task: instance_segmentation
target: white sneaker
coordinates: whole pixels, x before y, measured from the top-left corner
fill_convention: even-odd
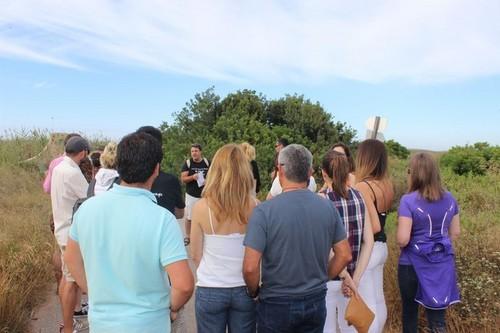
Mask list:
[[[88,324],[86,320],[81,320],[73,319],[73,333],[78,333],[89,329]],[[62,333],[64,330],[64,325],[61,323],[59,323],[59,332]]]
[[[88,330],[89,326],[87,320],[82,320],[74,319],[73,322],[73,333],[76,333],[81,332],[85,330]]]

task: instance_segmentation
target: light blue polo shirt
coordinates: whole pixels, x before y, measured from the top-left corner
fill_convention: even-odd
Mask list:
[[[91,333],[147,333],[170,332],[170,288],[164,266],[187,258],[181,231],[174,216],[167,210],[157,205],[155,196],[148,190],[115,185],[112,189],[98,196],[89,199],[83,203],[75,215],[70,231],[70,237],[79,244],[84,262],[89,292],[89,324]]]

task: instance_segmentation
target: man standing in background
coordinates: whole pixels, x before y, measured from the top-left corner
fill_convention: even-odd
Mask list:
[[[186,206],[185,221],[186,237],[184,240],[186,246],[190,243],[191,222],[191,213],[194,205],[201,197],[202,190],[203,190],[210,163],[207,159],[202,156],[202,148],[200,144],[191,144],[191,158],[185,161],[182,167],[181,174],[181,181],[186,184]]]
[[[75,307],[79,302],[79,295],[80,291],[73,278],[69,272],[63,258],[68,239],[69,231],[72,222],[73,206],[78,199],[85,198],[87,194],[88,184],[80,169],[79,165],[82,160],[86,159],[90,150],[90,146],[87,140],[79,136],[74,136],[69,139],[65,146],[65,155],[60,163],[53,169],[52,174],[50,190],[53,216],[54,220],[54,233],[61,252],[63,277],[59,286],[59,292],[63,316],[63,333],[74,333],[73,329],[78,330],[84,328],[81,322],[74,321],[74,313]]]
[[[181,185],[178,178],[174,175],[164,172],[160,169],[158,177],[155,180],[152,186],[151,191],[157,199],[158,204],[171,212],[177,219],[181,219],[184,215],[185,204],[183,198],[182,199]],[[152,136],[162,144],[163,143],[161,131],[153,126],[142,126],[135,133],[146,133]]]

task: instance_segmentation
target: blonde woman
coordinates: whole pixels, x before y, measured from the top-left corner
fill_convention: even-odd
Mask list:
[[[95,184],[93,189],[94,195],[98,195],[110,189],[119,176],[116,170],[116,162],[117,144],[114,142],[109,142],[105,147],[101,154],[100,159],[101,167],[95,176]],[[91,182],[90,187],[93,186]]]
[[[201,200],[194,205],[192,219],[191,254],[197,268],[197,286],[195,304],[196,320],[199,333],[225,333],[227,328],[230,332],[255,332],[255,303],[247,294],[242,272],[242,266],[244,254],[243,240],[247,229],[247,225],[251,212],[258,202],[252,195],[254,181],[250,165],[241,148],[235,144],[228,144],[219,149],[215,155],[208,173]]]
[[[367,304],[375,314],[375,318],[370,328],[370,333],[378,333],[383,332],[384,327],[387,316],[387,308],[385,302],[383,287],[383,275],[384,265],[388,256],[388,251],[386,243],[387,238],[384,230],[387,213],[391,207],[394,195],[393,185],[388,175],[388,155],[384,143],[373,139],[369,139],[362,142],[358,147],[356,155],[356,166],[355,170],[356,183],[355,188],[361,192],[364,198],[372,228],[375,242],[368,266],[361,282],[361,287],[368,285],[371,288],[360,288],[360,292]]]
[[[261,183],[258,165],[255,159],[256,158],[256,154],[255,147],[254,147],[247,142],[243,142],[240,146],[242,149],[245,155],[251,166],[253,176],[254,180],[254,193],[255,195],[259,193],[260,191]]]

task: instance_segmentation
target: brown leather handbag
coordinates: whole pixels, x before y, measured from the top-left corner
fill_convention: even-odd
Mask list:
[[[369,308],[363,300],[360,295],[351,297],[347,306],[345,314],[345,319],[349,326],[353,325],[359,333],[367,333],[371,324],[373,321],[375,316],[373,312]]]

